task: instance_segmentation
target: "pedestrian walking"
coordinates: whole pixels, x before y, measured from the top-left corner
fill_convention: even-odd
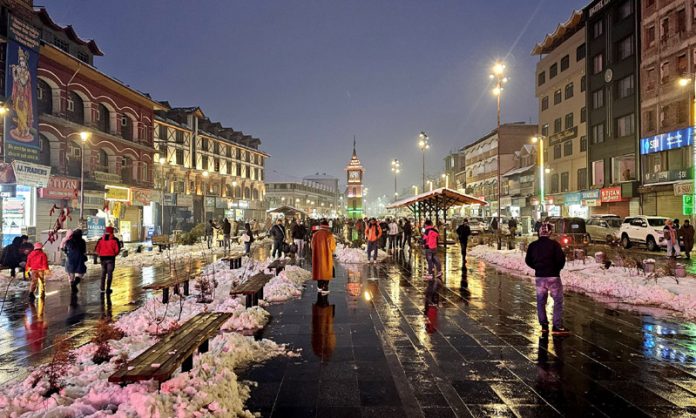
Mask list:
[[[30,292],[29,296],[31,300],[35,299],[35,293],[38,287],[40,299],[45,297],[45,277],[49,269],[47,255],[44,253],[42,244],[37,242],[33,246],[33,251],[30,252],[27,258],[26,265],[27,270],[29,270],[31,279]]]
[[[109,294],[112,293],[111,287],[113,278],[113,274],[115,267],[115,260],[122,247],[122,243],[118,240],[114,234],[114,228],[110,226],[105,228],[105,233],[97,242],[95,250],[100,259],[101,267],[101,283],[100,290],[102,294],[105,293]]]
[[[442,276],[442,268],[441,263],[437,254],[438,244],[439,232],[433,225],[432,220],[428,219],[425,222],[425,228],[422,239],[426,259],[428,266],[428,272],[425,278],[430,279],[434,277],[438,278]]]
[[[511,238],[516,236],[516,232],[518,225],[518,224],[515,218],[511,217],[508,222],[508,226]]]
[[[20,253],[20,248],[22,241],[22,237],[15,237],[10,244],[6,246],[3,250],[1,263],[4,267],[9,269],[11,278],[15,278],[17,268],[22,268],[20,264],[22,263],[22,257]]]
[[[674,227],[673,221],[667,220],[663,229],[664,240],[666,241],[667,247],[667,253],[669,257],[673,258],[680,257],[680,252],[677,231]]]
[[[369,263],[373,263],[377,261],[379,241],[383,234],[382,228],[377,222],[376,218],[371,218],[365,230],[365,239],[367,242],[367,255]],[[375,253],[373,259],[371,259],[371,254]]]
[[[254,241],[253,227],[248,223],[245,224],[245,229],[241,237],[241,240],[244,246],[244,255],[250,256],[251,245]]]
[[[333,256],[336,245],[335,239],[326,219],[322,219],[318,228],[312,236],[312,274],[313,280],[317,281],[317,289],[323,295],[329,294],[329,281],[333,279],[335,275],[334,273]]]
[[[225,250],[228,250],[230,246],[230,242],[232,226],[230,222],[227,218],[224,218],[223,221],[222,225],[223,239],[223,245]]]
[[[552,335],[566,335],[570,333],[563,325],[563,288],[560,276],[560,272],[565,265],[565,255],[561,246],[558,242],[549,238],[552,226],[548,223],[543,223],[539,229],[539,238],[530,244],[527,250],[525,261],[528,266],[535,270],[537,309],[538,320],[542,328],[542,333],[546,335],[549,331],[546,310],[547,299],[550,294],[554,302],[553,308]]]
[[[401,245],[401,248],[404,249],[406,244],[408,244],[409,248],[410,251],[411,247],[411,242],[413,231],[413,226],[410,221],[409,219],[406,219],[403,226],[403,237]]]
[[[300,218],[298,218],[292,227],[291,231],[291,235],[293,242],[296,246],[297,250],[297,256],[302,259],[305,255],[304,251],[307,232],[306,228]]]
[[[214,223],[212,219],[211,218],[205,228],[205,235],[208,249],[211,249],[215,232],[218,228],[217,227]]]
[[[383,232],[379,242],[379,248],[383,250],[387,250],[388,232],[389,228],[389,224],[386,219],[384,219],[379,222],[379,225]]]
[[[693,226],[691,225],[689,220],[685,219],[681,228],[680,229],[680,236],[682,237],[684,245],[684,252],[687,259],[690,259],[690,253],[693,249],[694,245],[694,239],[695,231]]]
[[[85,262],[87,261],[86,250],[86,244],[83,238],[83,233],[81,229],[75,229],[70,237],[65,244],[66,258],[65,268],[68,275],[72,292],[77,292],[78,290],[77,286],[80,282],[87,270]]]
[[[467,218],[464,218],[462,223],[456,230],[457,235],[459,240],[462,259],[462,267],[465,268],[466,262],[466,256],[467,252],[468,240],[471,234],[470,226]]]
[[[396,251],[397,247],[398,225],[395,219],[389,220],[388,218],[388,244],[390,253]]]
[[[536,220],[533,227],[535,235],[536,234],[538,234],[538,232],[542,224],[541,220]]]
[[[273,248],[271,256],[275,258],[280,258],[282,255],[282,247],[286,236],[285,231],[283,224],[283,220],[280,218],[278,218],[275,225],[272,226],[269,233],[273,240]]]

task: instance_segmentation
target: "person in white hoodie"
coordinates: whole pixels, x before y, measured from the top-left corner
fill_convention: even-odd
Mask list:
[[[398,224],[395,219],[391,219],[388,224],[389,251],[392,252],[398,249],[397,239],[399,232]]]

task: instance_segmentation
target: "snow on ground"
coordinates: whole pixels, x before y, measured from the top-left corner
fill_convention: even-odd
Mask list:
[[[335,250],[336,260],[342,263],[367,263],[368,261],[366,249],[358,248],[351,248],[338,243]],[[389,256],[385,251],[379,249],[377,257],[378,261],[382,261]]]
[[[311,272],[296,266],[286,266],[284,270],[279,273],[279,275],[270,280],[264,287],[264,300],[267,302],[281,302],[293,298],[301,296],[303,286],[306,281],[311,278]]]
[[[679,279],[672,277],[661,277],[654,279],[638,274],[635,269],[630,271],[621,267],[610,267],[607,271],[591,257],[587,257],[584,265],[581,261],[568,262],[561,275],[564,286],[583,293],[610,296],[617,299],[621,302],[636,305],[647,305],[670,309],[688,318],[696,318],[696,283],[692,277]],[[519,275],[534,277],[534,271],[525,265],[524,254],[516,250],[496,250],[488,246],[480,245],[469,250],[469,254],[491,264],[500,269],[510,270]]]

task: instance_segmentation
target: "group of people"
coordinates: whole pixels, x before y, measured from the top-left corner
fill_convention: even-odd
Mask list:
[[[240,236],[240,229],[243,228],[241,232],[241,241],[245,244],[245,248],[250,249],[252,242],[259,236],[260,226],[258,222],[254,219],[244,223],[234,220],[231,221],[227,218],[223,218],[218,225],[211,219],[206,223],[204,233],[208,249],[212,248],[216,234],[222,234],[221,244],[226,250],[230,249],[232,237]]]
[[[685,219],[682,226],[679,225],[679,219],[667,220],[663,229],[663,237],[667,245],[667,252],[669,257],[674,258],[679,257],[682,249],[686,259],[690,259],[690,253],[693,249],[694,245],[694,238],[695,230],[688,219]]]

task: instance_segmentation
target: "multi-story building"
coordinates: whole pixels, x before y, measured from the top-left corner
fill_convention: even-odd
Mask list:
[[[539,190],[536,181],[538,172],[537,167],[538,156],[537,151],[537,144],[526,144],[513,154],[513,167],[509,170],[501,175],[502,181],[502,195],[501,202],[503,207],[508,207],[509,215],[516,218],[520,218],[523,222],[523,229],[527,231],[533,220],[538,218],[539,198],[538,194]]]
[[[334,218],[338,216],[340,209],[337,205],[340,200],[338,190],[326,184],[306,179],[300,182],[296,181],[288,181],[270,182],[266,183],[266,200],[269,208],[273,209],[284,206],[291,206],[304,212],[309,216],[315,218],[327,217],[328,218]]]
[[[681,0],[642,1],[641,20],[642,31],[640,76],[641,82],[641,140],[640,149],[642,186],[640,190],[642,214],[675,217],[683,215],[683,198],[693,196],[693,155],[694,131],[692,127],[696,121],[690,119],[690,102],[693,98],[694,84],[693,75],[696,71],[696,14],[693,1]]]
[[[498,212],[498,157],[500,161],[500,175],[513,168],[515,152],[519,150],[525,143],[530,143],[532,137],[537,134],[538,126],[522,123],[509,123],[500,125],[500,132],[496,129],[463,148],[466,175],[465,180],[466,193],[483,199],[490,204],[482,208],[473,208],[467,215],[495,216]],[[501,215],[510,216],[510,203],[501,201],[502,211]],[[479,211],[483,213],[475,213]]]
[[[536,96],[539,101],[539,118],[540,134],[543,139],[544,167],[546,172],[545,193],[546,198],[542,211],[550,215],[588,217],[589,211],[585,201],[576,198],[579,192],[588,188],[586,118],[586,69],[585,24],[582,11],[575,11],[567,21],[557,26],[556,30],[533,48],[532,54],[541,57],[536,67]]]
[[[341,203],[340,205],[341,196],[339,186],[339,181],[336,177],[322,173],[317,173],[303,177],[303,182],[311,182],[320,184],[325,186],[334,193],[333,197],[333,201],[329,202],[336,211],[336,215],[332,216],[333,217],[337,216],[341,214]]]
[[[163,193],[161,202],[164,206],[162,230],[166,233],[176,229],[184,229],[192,224],[203,222],[208,219],[219,220],[224,217],[240,220],[256,219],[261,220],[265,218],[264,193],[264,166],[267,154],[259,150],[260,140],[210,121],[198,107],[172,109],[157,112],[154,125],[154,139],[157,150],[155,155],[157,183],[158,187]]]
[[[597,206],[591,208],[591,213],[614,213],[621,216],[640,213],[640,202],[638,196],[639,162],[637,158],[640,114],[639,89],[640,13],[640,2],[633,0],[612,1],[595,0],[585,8],[587,58],[586,63],[588,152],[589,181],[590,189],[599,191],[599,201],[593,200]]]

